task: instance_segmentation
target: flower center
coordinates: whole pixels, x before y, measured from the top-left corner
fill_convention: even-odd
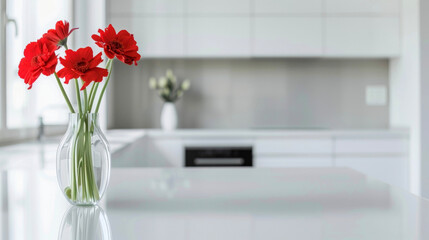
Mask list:
[[[32,61],[31,61],[33,66],[35,65],[39,66],[37,65],[43,65],[44,62],[42,61],[41,56],[42,55],[37,55],[36,57],[35,55],[32,59]]]
[[[89,69],[88,64],[89,63],[85,61],[81,61],[79,62],[75,65],[75,69],[83,73],[87,71]]]
[[[111,41],[109,45],[110,45],[112,51],[117,52],[117,51],[122,49],[123,47],[122,43],[119,42],[115,40]]]

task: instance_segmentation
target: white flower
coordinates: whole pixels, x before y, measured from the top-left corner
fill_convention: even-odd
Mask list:
[[[149,83],[149,87],[152,89],[156,89],[157,87],[157,82],[156,78],[150,78]]]
[[[166,87],[167,83],[167,79],[165,77],[161,77],[158,82],[158,86],[161,88],[162,88]]]
[[[171,93],[170,92],[168,88],[164,88],[162,91],[162,94],[166,96],[167,96]]]
[[[186,91],[187,90],[189,89],[191,84],[190,81],[191,80],[186,79],[188,80],[184,80],[181,85],[181,88]]]
[[[169,78],[170,78],[174,76],[172,70],[170,69],[169,68],[166,72],[166,77]]]
[[[172,69],[171,71],[170,69],[166,71],[166,78],[171,81],[171,82],[175,84],[176,82],[176,78],[172,71]]]

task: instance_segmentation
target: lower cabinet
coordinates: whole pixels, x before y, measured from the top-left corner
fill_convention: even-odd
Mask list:
[[[274,167],[272,168],[279,167],[333,167],[332,157],[306,157],[298,156],[300,157],[282,156],[254,156],[254,166],[257,167]]]
[[[371,177],[385,182],[392,185],[399,187],[403,189],[408,189],[407,171],[408,173],[408,162],[406,157],[395,156],[389,157],[369,157],[340,157],[335,159],[335,167],[346,167],[354,169]]]
[[[393,137],[386,136],[382,137],[376,136],[358,136],[337,137],[333,135],[331,137],[326,136],[271,137],[255,138],[249,137],[233,138],[213,137],[147,137],[140,149],[137,145],[132,148],[145,155],[144,160],[136,165],[144,167],[184,167],[184,151],[186,147],[243,146],[253,146],[253,166],[264,168],[306,168],[329,167],[347,167],[358,171],[372,178],[378,179],[390,184],[404,189],[408,189],[408,138],[399,136]],[[127,156],[127,163],[133,162],[134,155]]]

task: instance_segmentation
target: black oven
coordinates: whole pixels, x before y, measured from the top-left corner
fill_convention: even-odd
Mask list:
[[[253,167],[253,158],[252,147],[185,147],[185,167]]]

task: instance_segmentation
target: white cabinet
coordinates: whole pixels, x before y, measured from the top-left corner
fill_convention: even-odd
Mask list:
[[[318,17],[257,17],[253,19],[253,38],[252,55],[257,56],[321,56],[323,52],[322,37],[322,18]]]
[[[378,154],[403,155],[407,153],[408,143],[407,139],[403,138],[344,138],[340,138],[335,140],[335,153],[338,155],[343,155],[358,154],[362,155],[364,154],[369,155]]]
[[[381,180],[387,183],[404,189],[408,188],[407,172],[408,168],[408,160],[404,157],[397,157],[393,156],[389,157],[371,157],[339,157],[335,159],[335,165],[338,167],[348,167],[356,170],[369,176],[370,177]]]
[[[150,15],[157,15],[161,16],[166,15],[180,15],[184,13],[184,0],[109,0],[108,5],[109,13],[114,16],[127,14],[129,16],[145,14]]]
[[[203,17],[193,17],[187,19],[187,37],[186,46],[187,56],[196,57],[236,57],[249,56],[250,52],[250,18],[237,18],[233,17],[229,18]]]
[[[256,14],[302,14],[315,13],[319,14],[323,12],[323,4],[322,0],[253,0],[253,12]]]
[[[210,15],[214,14],[219,15],[226,15],[224,14],[232,15],[230,14],[237,15],[250,15],[250,0],[233,0],[235,1],[227,0],[186,0],[186,10],[187,14],[194,15]]]
[[[400,4],[401,0],[325,0],[326,11],[329,15],[329,13],[336,13],[359,14],[366,14],[370,13],[381,14],[399,14]]]
[[[254,147],[254,166],[257,167],[333,167],[332,156],[333,143],[330,137],[324,138],[260,138],[255,140]]]
[[[143,57],[153,58],[186,57],[223,57],[228,58],[247,57],[371,57],[382,58],[400,56],[400,0],[236,0],[232,1],[222,0],[173,0],[107,0],[108,22],[112,22],[115,26],[125,22],[128,30],[135,33],[142,48]]]
[[[283,138],[264,138],[262,139],[256,139],[254,147],[254,153],[258,155],[269,154],[304,154],[308,155],[315,154],[332,154],[333,144],[331,138],[291,138],[287,139]]]
[[[136,17],[132,18],[118,17],[112,17],[111,22],[119,29],[126,29],[133,34],[139,46],[139,50],[142,54],[142,57],[169,57],[182,56],[185,54],[184,43],[184,22],[183,18],[177,17]]]
[[[398,56],[400,48],[400,36],[399,27],[400,25],[399,18],[393,17],[329,17],[326,19],[325,48],[325,56],[343,56],[348,57],[352,56],[361,57],[367,57]]]
[[[408,139],[404,138],[339,138],[335,139],[335,155],[335,166],[340,167],[349,167],[359,171],[371,177],[379,179],[395,186],[407,189],[408,181],[407,179],[408,175]]]
[[[307,167],[311,168],[318,167],[333,167],[333,161],[331,156],[321,157],[316,157],[294,156],[295,157],[289,156],[273,156],[264,155],[260,156],[255,156],[254,161],[254,167],[267,167],[271,168],[282,167],[293,167],[291,168],[300,167]]]

